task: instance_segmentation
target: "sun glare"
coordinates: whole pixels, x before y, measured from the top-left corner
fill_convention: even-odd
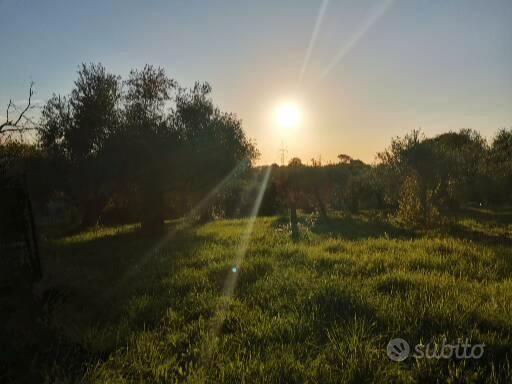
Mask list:
[[[288,129],[296,127],[300,122],[301,118],[301,114],[298,107],[295,103],[289,102],[276,107],[276,121],[279,127],[283,129]]]

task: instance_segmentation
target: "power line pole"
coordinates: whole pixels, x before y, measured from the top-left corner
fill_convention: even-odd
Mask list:
[[[281,160],[281,166],[284,166],[285,162],[285,154],[288,152],[285,146],[284,147],[284,142],[282,141],[281,145],[281,149],[280,147],[279,149]]]

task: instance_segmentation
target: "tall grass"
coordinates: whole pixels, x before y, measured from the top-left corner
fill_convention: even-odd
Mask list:
[[[285,222],[278,218],[257,218],[241,269],[232,271],[247,220],[218,221],[193,229],[175,229],[166,239],[142,237],[133,226],[108,228],[61,239],[46,247],[47,277],[43,287],[67,292],[65,296],[53,301],[51,323],[65,340],[81,347],[84,365],[72,371],[59,361],[47,371],[48,379],[77,380],[96,383],[166,382],[333,382],[511,382],[512,320],[512,261],[510,224],[505,223],[479,224],[466,218],[460,221],[455,232],[412,233],[399,228],[392,222],[364,216],[334,217],[330,223],[317,226],[305,219],[301,226],[301,239],[293,241]],[[472,344],[485,343],[485,353],[480,360],[408,359],[400,363],[391,361],[386,354],[387,342],[399,336],[413,345],[446,339],[450,342],[468,338]],[[225,280],[233,273],[240,274],[232,296],[222,295]],[[487,236],[476,240],[475,231]]]

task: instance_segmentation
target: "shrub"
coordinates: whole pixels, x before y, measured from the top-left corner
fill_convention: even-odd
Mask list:
[[[423,185],[419,176],[415,173],[406,176],[402,184],[400,194],[398,216],[402,222],[409,226],[430,226],[440,221],[440,214],[434,202],[435,191],[427,188]]]

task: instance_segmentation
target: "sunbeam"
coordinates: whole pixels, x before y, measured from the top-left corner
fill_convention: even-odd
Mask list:
[[[271,167],[267,167],[264,172],[263,176],[248,222],[236,251],[235,257],[224,284],[223,293],[224,300],[222,297],[220,303],[212,319],[211,327],[209,331],[204,337],[201,354],[202,356],[201,361],[208,363],[210,359],[209,358],[213,352],[212,345],[215,345],[229,304],[228,298],[232,296],[236,287],[241,271],[242,264],[249,245],[255,222],[257,216],[266,190],[271,171]],[[197,370],[196,376],[202,374],[201,370]]]
[[[363,23],[355,32],[348,41],[339,51],[322,73],[320,79],[325,78],[344,58],[374,25],[390,8],[394,4],[395,0],[384,0],[384,1],[372,9]]]
[[[242,263],[250,241],[255,221],[259,211],[261,204],[267,185],[272,167],[267,167],[264,172],[263,179],[250,215],[249,221],[247,225],[236,253],[236,257],[231,270],[228,274],[223,291],[224,295],[231,296],[236,286]]]
[[[198,204],[189,211],[185,218],[185,222],[191,220],[200,210],[235,177],[246,170],[250,165],[249,160],[245,159],[238,163],[236,167],[217,184]]]
[[[140,268],[142,267],[155,257],[158,257],[160,251],[172,238],[178,229],[185,229],[191,226],[194,218],[200,210],[220,192],[225,188],[230,181],[248,168],[249,164],[248,159],[244,159],[237,164],[212,190],[197,204],[184,216],[179,227],[180,228],[173,228],[165,233],[165,235],[159,240],[147,251],[140,258],[138,263],[128,270],[120,277],[118,285],[122,285],[128,279],[139,272]],[[112,296],[115,291],[113,288],[107,296]]]
[[[303,63],[301,69],[299,77],[299,85],[302,83],[306,70],[308,64],[319,32],[322,23],[329,1],[330,0],[323,0],[319,10],[315,24],[309,43]]]
[[[212,199],[234,178],[242,172],[248,168],[249,164],[248,160],[244,159],[237,164],[220,182],[213,187],[211,191],[184,216],[183,221],[183,226],[184,228],[191,224],[194,218],[204,207]],[[173,235],[174,231],[169,231],[167,235],[160,241],[159,241],[151,251],[152,252],[156,252],[168,242],[170,237]]]

